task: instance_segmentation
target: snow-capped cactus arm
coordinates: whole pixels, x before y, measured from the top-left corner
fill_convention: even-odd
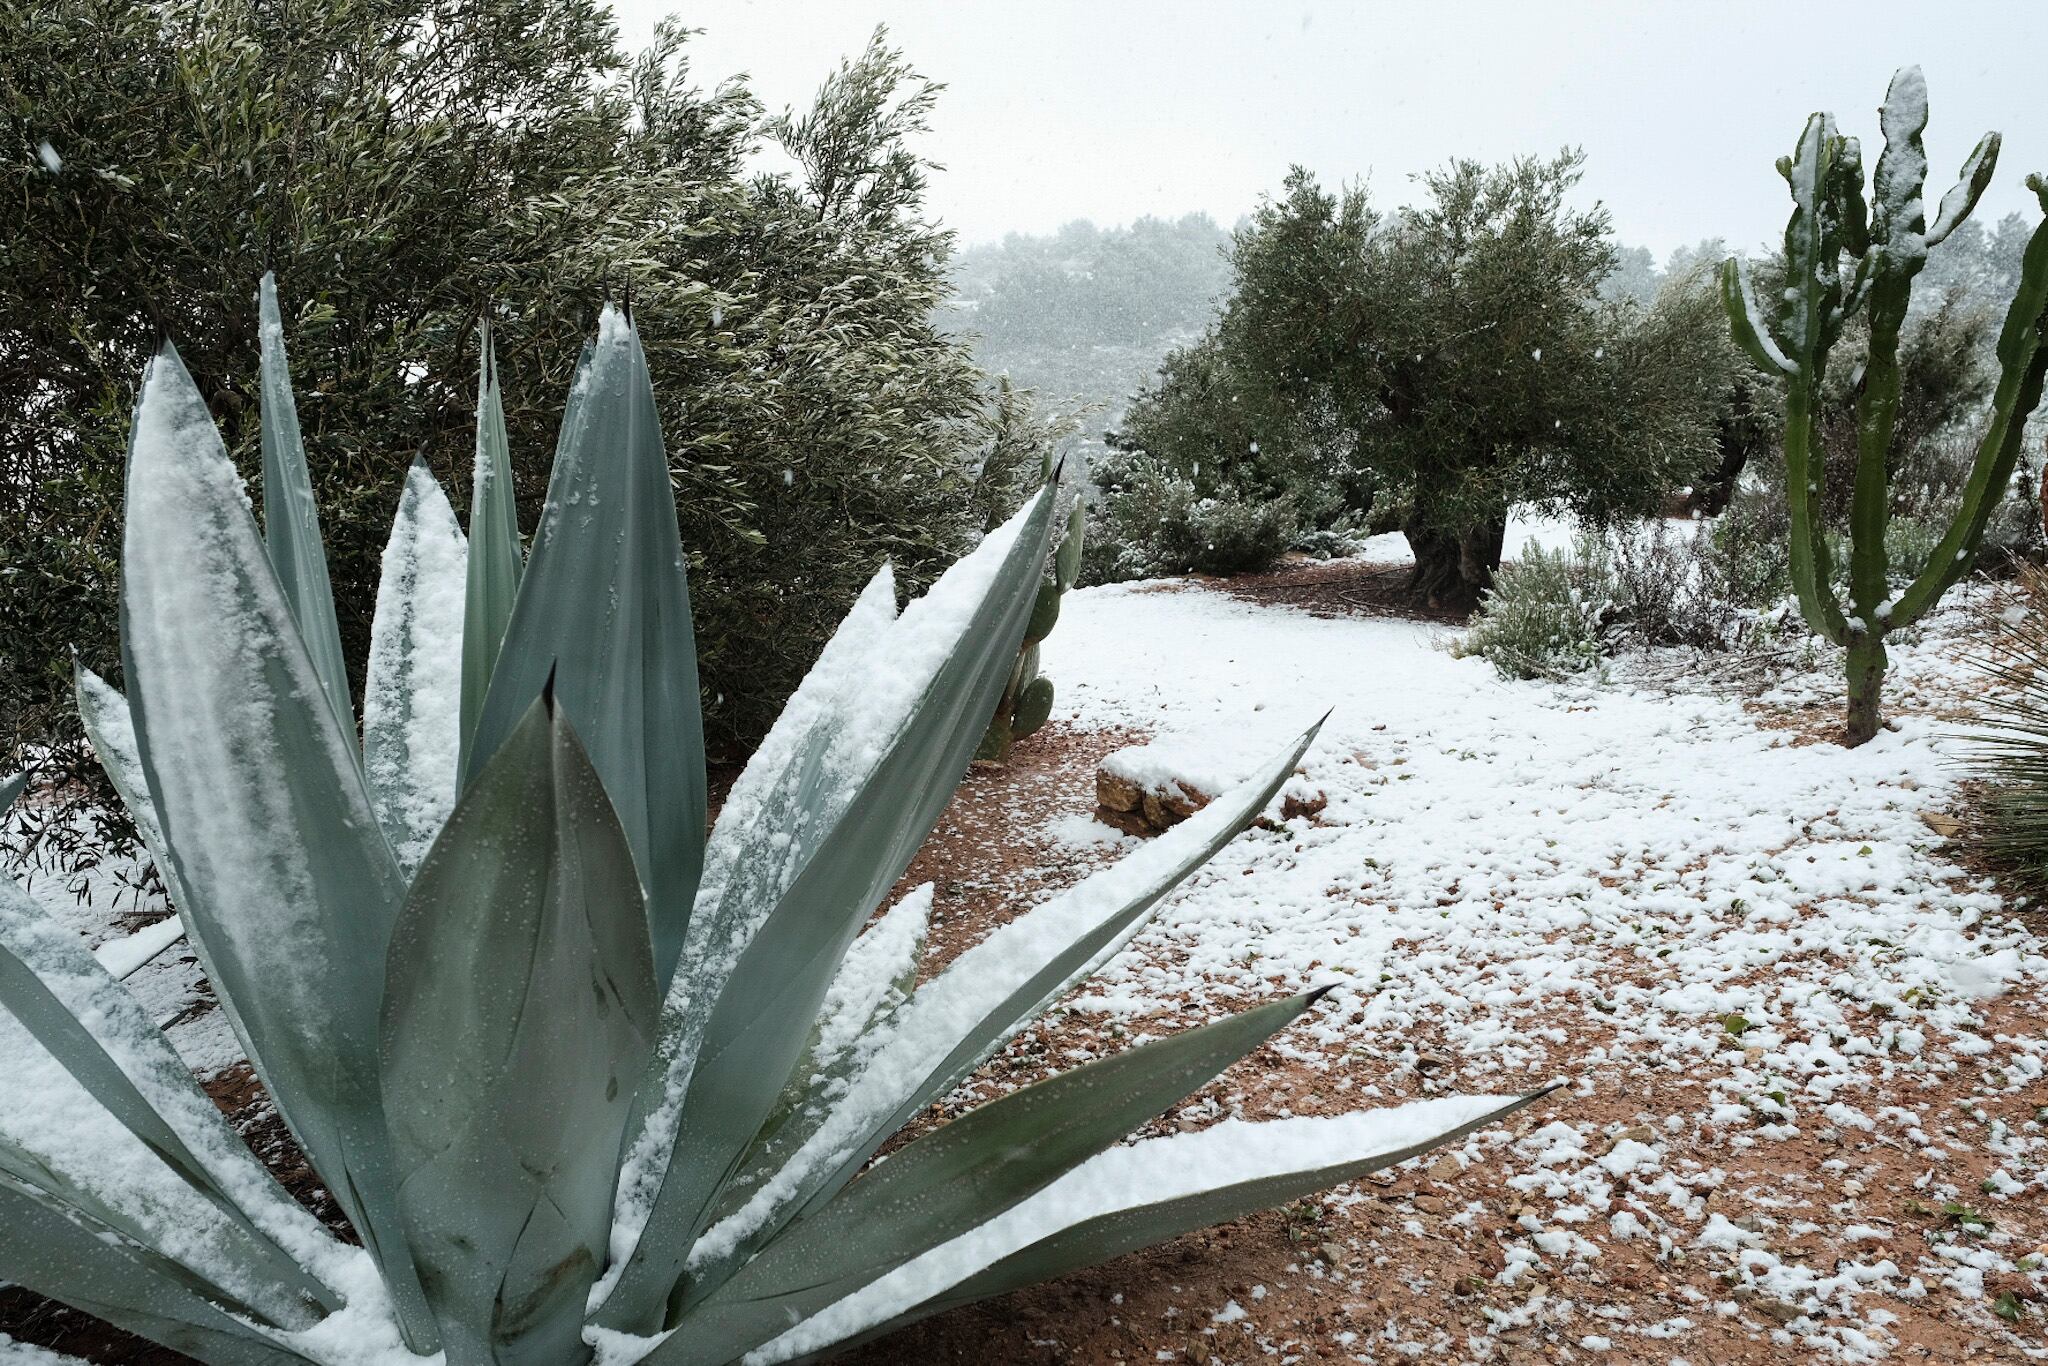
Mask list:
[[[1546,1090],[1504,1101],[1493,1096],[1461,1096],[1424,1100],[1360,1114],[1255,1122],[1228,1120],[1196,1133],[1145,1140],[1105,1151],[1002,1215],[934,1249],[823,1310],[745,1359],[753,1366],[802,1358],[828,1347],[838,1350],[944,1310],[1069,1273],[1185,1233],[1312,1194],[1394,1165],[1489,1125],[1550,1093]]]
[[[461,744],[465,755],[481,714],[490,679],[515,602],[522,563],[515,494],[499,374],[488,317],[480,327],[480,364],[462,645]]]
[[[1982,138],[1963,165],[1958,182],[1944,194],[1933,222],[1927,230],[1925,240],[1929,247],[1938,246],[1971,214],[1993,176],[2002,141],[2001,135],[1994,130]]]
[[[685,984],[691,992],[714,994],[699,1049],[649,1078],[650,1131],[668,1112],[676,1115],[673,1139],[641,1235],[605,1305],[605,1327],[646,1332],[682,1272],[687,1250],[712,1217],[720,1189],[768,1116],[801,1050],[830,982],[855,933],[907,867],[951,798],[1007,680],[1044,571],[1054,508],[1054,488],[1050,485],[953,568],[889,628],[887,645],[819,757],[823,779],[840,789],[839,814],[741,945],[724,979],[692,974]]]
[[[464,783],[470,782],[552,678],[557,702],[570,717],[618,812],[646,887],[658,982],[666,985],[675,969],[698,886],[705,847],[707,793],[697,665],[684,550],[647,362],[637,331],[619,309],[605,308],[596,344],[575,383],[547,496],[464,767]]]
[[[409,880],[454,806],[458,774],[467,545],[450,504],[423,461],[415,460],[408,473],[382,564],[367,668],[363,712],[363,764],[377,815],[403,872]]]
[[[2003,323],[1996,348],[1999,375],[1976,460],[1952,522],[1918,578],[1900,596],[1891,614],[1893,630],[1917,621],[1972,567],[1985,525],[2005,493],[2021,455],[2028,421],[2043,397],[2044,379],[2048,379],[2048,250],[2048,179],[2036,173],[2025,182],[2038,199],[2045,217],[2032,234],[2022,258],[2019,283]]]
[[[377,1092],[376,1015],[383,988],[383,953],[406,884],[374,814],[355,744],[327,699],[204,400],[168,344],[147,369],[131,436],[122,571],[122,637],[139,756],[158,811],[187,927],[273,1101],[387,1277],[411,1344],[428,1348],[436,1339],[397,1225],[388,1135]]]
[[[355,735],[355,720],[315,498],[292,389],[274,274],[265,272],[259,287],[260,341],[260,402],[265,538],[280,586],[321,684],[352,747]]]
[[[1124,859],[992,932],[926,984],[885,1024],[882,1037],[812,1137],[786,1156],[743,1206],[719,1220],[692,1251],[689,1272],[704,1283],[715,1284],[793,1219],[814,1212],[839,1191],[891,1134],[995,1052],[1061,995],[1101,966],[1143,928],[1161,899],[1263,811],[1293,771],[1320,726],[1319,722],[1251,778]]]
[[[619,1149],[633,1090],[651,1048],[659,1002],[640,884],[625,833],[565,714],[545,694],[486,762],[419,870],[393,936],[382,1024],[383,1094],[401,1179],[399,1204],[452,1363],[578,1361],[586,1295],[605,1258]]]
[[[1799,367],[1784,351],[1777,341],[1758,303],[1746,265],[1740,258],[1732,257],[1723,263],[1720,278],[1722,301],[1736,342],[1760,368],[1786,375],[1796,375]]]
[[[116,1232],[0,1174],[0,1275],[33,1291],[72,1306],[134,1334],[217,1366],[270,1366],[307,1359],[234,1316],[196,1290],[178,1266],[121,1238]]]
[[[303,1207],[285,1193],[237,1136],[133,996],[106,971],[71,930],[50,920],[16,882],[0,877],[0,1004],[89,1096],[228,1219],[278,1250],[263,1260],[264,1272],[309,1298],[333,1308],[339,1301],[298,1267],[326,1265],[342,1248]]]
[[[1003,1214],[1201,1087],[1315,1005],[1328,987],[1269,1003],[1099,1060],[1010,1093],[913,1141],[849,1186],[822,1210],[789,1228],[693,1310],[686,1305],[680,1332],[647,1358],[651,1366],[718,1366],[862,1287],[905,1262]]]

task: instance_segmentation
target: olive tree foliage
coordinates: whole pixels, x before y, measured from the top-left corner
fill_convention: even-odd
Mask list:
[[[914,149],[936,95],[882,36],[825,78],[812,105],[769,117],[741,80],[707,87],[691,73],[687,29],[665,24],[645,53],[622,54],[608,7],[588,0],[0,0],[0,433],[0,689],[9,746],[57,766],[65,753],[71,648],[102,673],[117,667],[112,587],[130,387],[161,331],[173,333],[244,474],[259,473],[255,281],[267,267],[296,311],[284,318],[347,655],[360,678],[379,556],[405,466],[421,454],[461,503],[467,495],[479,318],[489,313],[498,352],[522,526],[533,527],[553,447],[552,424],[599,303],[624,294],[641,320],[690,555],[712,752],[732,754],[766,726],[860,586],[885,557],[914,588],[958,553],[979,527],[968,497],[986,389],[965,348],[932,328],[951,241],[923,210],[926,168]],[[770,175],[748,169],[763,141],[780,144],[795,169]]]
[[[1708,324],[1711,311],[1699,292],[1665,291],[1649,307],[1601,294],[1617,260],[1606,213],[1566,202],[1583,173],[1582,153],[1494,166],[1463,160],[1419,178],[1420,203],[1393,214],[1377,212],[1360,186],[1330,192],[1300,168],[1236,235],[1232,251],[1234,289],[1211,332],[1242,409],[1275,422],[1258,435],[1258,455],[1273,469],[1301,470],[1323,492],[1372,490],[1375,516],[1395,516],[1415,553],[1414,589],[1437,605],[1469,607],[1489,584],[1501,558],[1508,510],[1517,504],[1601,521],[1653,510],[1713,453],[1713,418],[1724,393],[1728,350]],[[1169,367],[1154,401],[1179,402]],[[1146,447],[1157,458],[1190,465],[1176,450]]]

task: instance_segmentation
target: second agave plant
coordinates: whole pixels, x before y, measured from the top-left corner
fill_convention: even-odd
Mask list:
[[[631,319],[607,309],[571,389],[547,500],[522,558],[496,372],[486,342],[468,535],[424,466],[407,476],[383,573],[359,722],[342,656],[273,287],[262,288],[262,530],[198,390],[168,345],[147,368],[133,423],[121,592],[127,696],[82,673],[78,699],[98,753],[135,817],[228,1023],[358,1242],[331,1235],[255,1161],[127,991],[12,881],[0,890],[0,1276],[210,1363],[405,1363],[440,1351],[449,1366],[793,1360],[1359,1175],[1486,1123],[1530,1098],[1451,1097],[1346,1117],[1237,1125],[1119,1145],[1315,1004],[1318,992],[1275,1001],[1016,1090],[870,1161],[883,1144],[1131,939],[1170,889],[1259,815],[1311,741],[1305,734],[1248,782],[1138,852],[1002,926],[934,976],[919,972],[930,887],[886,901],[960,780],[1013,671],[1043,575],[1055,498],[1049,487],[906,608],[881,567],[732,790],[707,841],[703,750],[685,560],[644,352]]]

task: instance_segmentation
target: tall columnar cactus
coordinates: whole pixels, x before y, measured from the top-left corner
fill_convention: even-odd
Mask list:
[[[1039,589],[1016,662],[993,719],[976,754],[977,762],[1007,763],[1015,741],[1036,732],[1050,716],[1055,694],[1053,682],[1039,673],[1041,643],[1049,636],[1058,618],[1064,593],[1075,585],[1081,563],[1085,518],[1085,504],[1077,498],[1069,515],[1066,530]]]
[[[2028,418],[2040,400],[2048,357],[2048,222],[2037,228],[2025,253],[2020,283],[1996,345],[2000,376],[1972,472],[1945,535],[1917,578],[1896,596],[1889,591],[1885,540],[1890,508],[1888,465],[1900,395],[1899,342],[1915,279],[1936,247],[1969,215],[1990,180],[2001,142],[1995,131],[1978,142],[1929,225],[1921,198],[1928,165],[1921,137],[1927,122],[1926,87],[1917,66],[1895,74],[1880,115],[1885,142],[1866,205],[1860,143],[1839,133],[1830,114],[1811,115],[1793,156],[1777,162],[1795,203],[1785,234],[1785,286],[1777,299],[1761,303],[1738,259],[1724,264],[1721,292],[1736,340],[1765,371],[1783,375],[1786,386],[1785,452],[1793,582],[1803,617],[1816,632],[1847,650],[1847,743],[1860,744],[1877,733],[1888,635],[1918,619],[1971,569],[1987,521],[2012,480]],[[1826,365],[1847,318],[1865,309],[1870,341],[1857,393],[1858,456],[1851,504],[1849,599],[1846,612],[1833,585],[1823,524],[1816,411]],[[2026,181],[2048,212],[2048,182],[2037,174]]]

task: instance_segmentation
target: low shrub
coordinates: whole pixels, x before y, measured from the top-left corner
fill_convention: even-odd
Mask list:
[[[1572,550],[1547,550],[1531,542],[1518,560],[1504,564],[1484,597],[1466,636],[1454,648],[1455,655],[1484,657],[1504,679],[1563,678],[1597,668],[1607,653],[1602,635],[1617,606],[1612,566],[1598,542],[1583,538]]]

